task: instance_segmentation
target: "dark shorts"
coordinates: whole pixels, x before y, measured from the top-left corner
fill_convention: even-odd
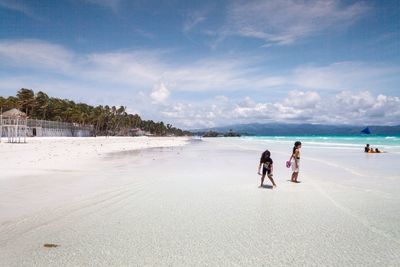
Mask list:
[[[263,168],[263,172],[261,173],[264,175],[272,173],[271,172],[271,170],[266,168]]]

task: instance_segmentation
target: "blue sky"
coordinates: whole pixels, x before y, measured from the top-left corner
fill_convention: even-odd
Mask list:
[[[2,96],[13,95],[21,87],[45,91],[50,95],[95,104],[123,105],[147,119],[162,120],[184,128],[198,128],[237,123],[268,122],[300,122],[338,124],[370,124],[391,125],[400,124],[400,52],[400,4],[396,1],[341,1],[337,0],[317,1],[276,0],[262,1],[152,1],[104,0],[24,0],[0,0],[0,92]]]

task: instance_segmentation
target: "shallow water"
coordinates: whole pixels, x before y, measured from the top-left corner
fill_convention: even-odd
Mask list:
[[[396,153],[400,152],[400,136],[380,136],[352,135],[350,136],[256,136],[242,137],[242,139],[247,140],[262,140],[268,142],[277,142],[291,144],[296,140],[300,140],[308,145],[328,147],[351,148],[359,148],[368,144],[372,147],[376,148],[377,147],[382,150],[389,150]]]

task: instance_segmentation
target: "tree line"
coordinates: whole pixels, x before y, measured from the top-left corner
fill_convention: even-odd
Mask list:
[[[35,119],[76,123],[84,125],[92,125],[94,130],[94,135],[119,135],[124,136],[131,135],[133,129],[140,129],[155,135],[163,136],[168,135],[182,136],[191,134],[190,132],[179,129],[163,122],[155,122],[152,120],[142,120],[138,114],[130,114],[126,112],[126,107],[122,106],[117,107],[105,105],[92,106],[84,103],[76,103],[70,100],[50,97],[45,93],[40,91],[35,94],[33,90],[22,88],[17,92],[16,96],[10,96],[6,98],[0,96],[0,106],[3,112],[13,108],[16,108],[26,113],[30,119]]]

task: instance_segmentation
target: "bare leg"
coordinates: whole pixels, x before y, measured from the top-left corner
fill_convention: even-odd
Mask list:
[[[295,182],[295,180],[296,172],[293,172],[291,178],[291,182]]]
[[[294,181],[297,183],[298,176],[298,172],[296,172]]]
[[[268,176],[269,179],[274,187],[276,187],[276,185],[272,176]]]
[[[264,180],[265,176],[265,175],[264,173],[261,177],[261,182],[260,187],[264,186],[263,185]]]

